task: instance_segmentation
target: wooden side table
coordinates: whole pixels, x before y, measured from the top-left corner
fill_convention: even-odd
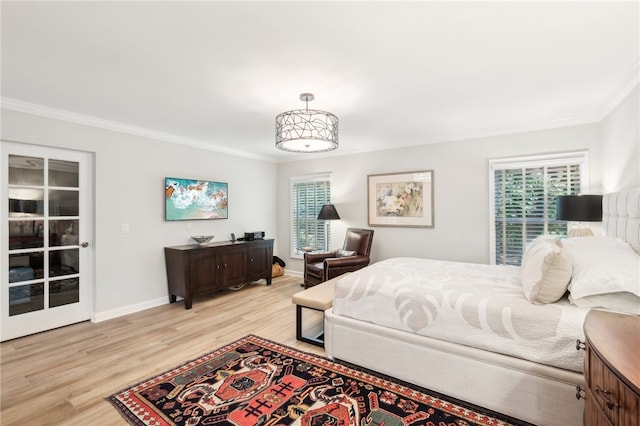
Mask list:
[[[593,310],[587,316],[584,326],[586,342],[585,367],[584,371],[587,387],[585,394],[586,399],[584,417],[584,424],[590,426],[611,425],[640,426],[640,316],[629,315]]]

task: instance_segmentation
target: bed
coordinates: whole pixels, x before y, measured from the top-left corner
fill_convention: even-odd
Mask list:
[[[539,425],[582,425],[584,401],[576,397],[577,387],[585,384],[582,372],[584,351],[577,348],[577,340],[585,341],[581,324],[589,310],[596,307],[636,314],[640,313],[639,265],[640,241],[640,188],[608,194],[603,197],[603,236],[565,239],[539,238],[527,249],[521,268],[448,262],[411,258],[388,259],[352,273],[337,282],[333,307],[325,312],[325,350],[329,358],[343,360],[524,421]],[[553,260],[553,268],[537,273],[541,266],[549,268],[549,259]]]

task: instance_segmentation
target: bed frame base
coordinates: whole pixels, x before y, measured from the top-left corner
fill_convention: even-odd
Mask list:
[[[325,348],[327,357],[346,361],[419,386],[537,425],[560,426],[583,424],[584,401],[576,398],[576,386],[584,386],[583,374],[546,366],[515,358],[382,327],[348,318],[335,316],[330,308],[325,313]]]

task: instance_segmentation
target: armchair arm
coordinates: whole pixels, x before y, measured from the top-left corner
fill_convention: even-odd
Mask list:
[[[324,260],[326,267],[330,269],[333,268],[349,267],[356,266],[366,266],[369,264],[370,260],[369,256],[364,256],[358,255],[356,256],[351,256],[336,258],[328,258]]]
[[[329,258],[324,260],[324,279],[325,281],[348,272],[352,272],[365,267],[369,265],[370,261],[370,256],[358,255],[356,256],[352,256],[337,258]]]
[[[332,258],[336,257],[337,251],[329,251],[331,252],[311,253],[305,253],[304,255],[305,263],[316,263],[321,262],[328,258]]]

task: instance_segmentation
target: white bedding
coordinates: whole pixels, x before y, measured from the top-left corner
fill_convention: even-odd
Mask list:
[[[582,325],[589,309],[573,306],[564,298],[551,305],[532,305],[524,296],[520,279],[520,267],[463,263],[411,258],[394,258],[379,262],[345,276],[337,282],[333,311],[337,315],[345,316],[380,325],[495,352],[565,369],[580,372],[583,367],[583,351],[576,351],[576,339],[584,340]]]

